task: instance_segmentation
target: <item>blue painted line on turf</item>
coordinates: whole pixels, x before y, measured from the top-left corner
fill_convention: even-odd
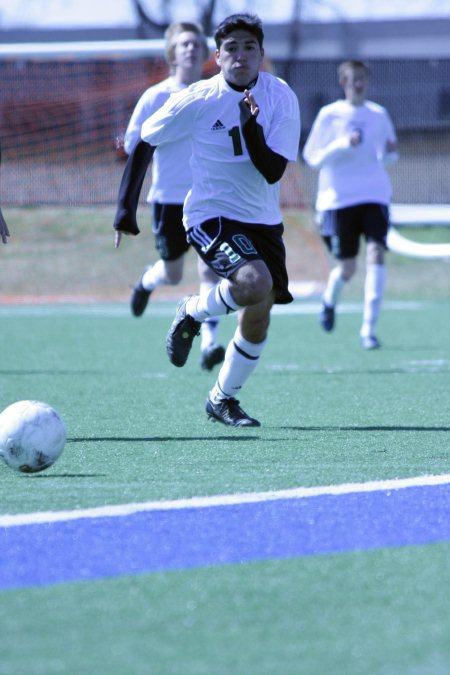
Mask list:
[[[368,550],[376,548],[410,546],[450,541],[450,484],[396,490],[319,496],[307,499],[302,498],[184,509],[141,512],[122,517],[83,518],[76,520],[0,528],[0,589],[10,589],[155,572],[269,559],[277,559]]]

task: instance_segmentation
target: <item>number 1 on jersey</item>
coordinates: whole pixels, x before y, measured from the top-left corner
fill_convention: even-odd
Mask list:
[[[244,154],[243,153],[242,145],[241,141],[240,130],[237,125],[228,131],[228,134],[232,139],[234,155],[236,156]]]

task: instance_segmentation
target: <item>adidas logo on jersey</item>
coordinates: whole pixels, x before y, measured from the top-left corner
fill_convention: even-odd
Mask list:
[[[221,119],[218,119],[211,128],[212,131],[222,131],[226,129],[226,128],[220,120]]]

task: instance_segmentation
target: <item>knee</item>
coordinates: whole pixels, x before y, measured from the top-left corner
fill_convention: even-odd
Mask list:
[[[272,290],[272,278],[257,278],[254,282],[241,285],[239,292],[241,299],[239,303],[243,306],[255,305],[261,302],[269,295]]]
[[[165,282],[169,285],[177,285],[181,282],[183,275],[183,265],[181,261],[170,261],[164,263],[164,268]]]
[[[271,293],[273,286],[271,274],[265,265],[247,265],[238,271],[235,277],[232,281],[231,292],[236,302],[243,307],[255,305],[265,300]]]
[[[184,255],[174,260],[164,260],[162,261],[164,272],[164,279],[166,284],[171,285],[178,285],[182,279],[184,270]]]
[[[211,286],[215,285],[219,282],[221,278],[199,258],[198,265],[198,270],[199,278],[201,283],[210,284]]]
[[[354,275],[356,271],[356,267],[357,267],[355,259],[347,259],[342,261],[340,266],[341,268],[341,275],[344,281],[349,281]]]
[[[382,245],[377,242],[370,242],[367,244],[366,257],[366,265],[384,265],[384,249]]]
[[[166,269],[166,276],[167,284],[170,285],[178,285],[181,281],[182,277],[182,273],[177,271],[172,271],[174,270],[168,271]]]

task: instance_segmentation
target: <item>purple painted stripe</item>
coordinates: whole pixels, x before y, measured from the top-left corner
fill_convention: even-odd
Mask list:
[[[0,589],[50,585],[58,583],[250,561],[336,553],[377,548],[419,545],[450,540],[450,484],[396,490],[260,502],[256,503],[135,513],[129,516],[88,519],[4,528],[0,529]]]

